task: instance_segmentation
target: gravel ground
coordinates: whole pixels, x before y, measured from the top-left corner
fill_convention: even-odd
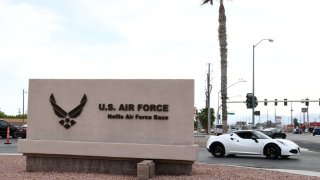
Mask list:
[[[195,163],[193,166],[193,171],[191,176],[156,176],[152,179],[195,179],[199,179],[203,180],[207,179],[232,180],[257,180],[273,180],[277,179],[286,180],[320,180],[320,177],[316,177],[299,175],[287,173],[258,169],[227,166],[217,165],[211,165]],[[0,180],[9,180],[13,179],[18,180],[23,179],[30,179],[35,180],[39,179],[52,180],[58,180],[62,179],[73,180],[71,179],[80,180],[95,180],[104,179],[124,180],[137,179],[137,177],[127,176],[118,176],[106,174],[86,173],[72,173],[50,172],[26,172],[25,168],[26,166],[26,157],[19,155],[8,155],[4,156],[0,156]]]

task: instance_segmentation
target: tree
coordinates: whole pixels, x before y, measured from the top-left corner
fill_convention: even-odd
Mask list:
[[[0,111],[0,118],[6,118],[6,116],[7,116],[4,112]]]
[[[296,118],[293,119],[294,125],[294,127],[298,127],[299,126],[298,119]]]
[[[22,114],[18,115],[8,115],[1,111],[0,112],[0,118],[7,118],[22,119],[27,119],[27,114],[21,115]]]
[[[196,120],[199,121],[200,121],[200,122],[203,128],[204,127],[206,130],[206,132],[210,132],[208,130],[207,122],[208,124],[208,108],[204,108],[200,110],[201,111],[197,113],[196,116]],[[213,108],[210,108],[210,122],[213,123],[215,121],[214,110]]]
[[[226,23],[226,19],[225,10],[223,2],[223,0],[220,0],[219,15],[219,20],[218,18],[219,24],[218,33],[220,49],[220,56],[221,76],[221,91],[222,111],[222,117],[223,133],[227,133],[228,132],[227,119],[227,98],[228,100],[227,93],[227,42]],[[213,4],[213,0],[204,0],[203,4],[207,4],[209,1],[212,6]]]

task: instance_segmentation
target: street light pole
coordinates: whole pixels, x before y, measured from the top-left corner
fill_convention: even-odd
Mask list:
[[[23,123],[24,121],[24,103],[25,105],[24,100],[24,94],[29,92],[24,91],[24,88],[23,90],[23,108],[22,113]]]
[[[222,92],[220,91],[218,92],[218,98],[217,96],[218,102],[218,106],[217,110],[219,110],[215,113],[217,113],[216,118],[216,119],[218,122],[219,124],[219,118],[220,120],[219,116],[219,112],[220,106],[219,105],[220,99],[220,95],[219,94]],[[241,79],[238,80],[238,81],[227,87],[227,89],[241,82],[247,82],[245,80]]]
[[[212,87],[210,83],[210,62],[208,66],[207,81],[207,103],[208,119],[208,134],[210,134],[211,125],[210,114],[210,99],[211,89]]]
[[[253,83],[252,98],[252,128],[254,127],[255,121],[255,117],[254,113],[255,109],[255,97],[254,99],[255,95],[255,77],[254,79],[255,73],[255,63],[254,65],[255,59],[255,47],[259,45],[262,41],[267,40],[270,42],[272,42],[275,40],[271,39],[264,39],[260,40],[256,45],[253,45]]]

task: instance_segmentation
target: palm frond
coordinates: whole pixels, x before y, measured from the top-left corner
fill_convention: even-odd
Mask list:
[[[213,5],[213,0],[204,0],[202,4],[203,5],[209,2],[210,2],[211,5]]]

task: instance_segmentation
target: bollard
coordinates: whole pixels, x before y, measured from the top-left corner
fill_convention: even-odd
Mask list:
[[[6,142],[3,144],[11,144],[9,137],[10,135],[10,128],[8,125],[7,132]]]

